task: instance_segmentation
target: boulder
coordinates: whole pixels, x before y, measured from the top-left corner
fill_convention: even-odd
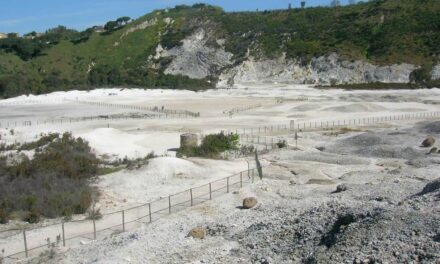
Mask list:
[[[195,227],[197,228],[193,228],[189,233],[189,237],[190,236],[197,239],[204,239],[206,235],[206,230],[202,228],[198,227]]]
[[[422,146],[425,147],[431,147],[435,144],[435,140],[432,136],[428,136],[422,143]]]
[[[246,209],[250,209],[257,205],[257,199],[254,197],[248,197],[243,200],[243,208]]]
[[[347,185],[343,184],[341,184],[337,186],[335,193],[338,193],[343,192],[347,190],[348,190],[348,189]]]

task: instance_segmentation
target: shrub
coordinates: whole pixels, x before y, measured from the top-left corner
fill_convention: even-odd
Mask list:
[[[287,146],[287,141],[285,140],[279,140],[276,144],[278,148],[286,148]]]
[[[241,154],[246,156],[254,153],[255,151],[255,147],[252,145],[242,145],[240,148],[240,152]]]
[[[413,84],[420,85],[426,87],[427,85],[431,80],[431,76],[432,66],[427,65],[423,65],[423,66],[413,71],[410,75],[410,83]]]
[[[218,158],[220,155],[222,153],[229,150],[238,150],[239,136],[231,133],[232,134],[227,135],[222,132],[221,133],[208,135],[202,140],[202,144],[197,147],[191,147],[181,148],[177,151],[179,156],[183,156],[193,157],[195,156],[213,158]]]
[[[73,214],[85,213],[92,201],[93,190],[89,185],[89,180],[97,174],[99,160],[92,153],[88,143],[80,138],[74,138],[69,132],[62,135],[56,134],[43,136],[40,140],[24,145],[24,149],[40,148],[40,152],[36,152],[32,160],[23,155],[19,156],[9,165],[6,157],[0,157],[0,222],[5,223],[13,215],[31,223],[36,223],[43,217],[55,218],[60,216],[69,217]]]

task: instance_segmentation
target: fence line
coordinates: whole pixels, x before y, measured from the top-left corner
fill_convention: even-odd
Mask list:
[[[247,111],[258,108],[264,106],[261,104],[254,104],[256,105],[251,105],[242,107],[238,107],[223,111],[223,114],[228,115],[232,115],[238,113]]]
[[[8,243],[4,244],[5,248],[4,260],[17,260],[37,254],[56,246],[64,246],[75,245],[86,240],[95,240],[137,228],[144,224],[148,224],[153,222],[168,215],[205,202],[253,183],[258,172],[254,169],[251,169],[196,187],[162,198],[131,208],[110,213],[102,214],[102,218],[96,218],[72,221],[64,221],[39,228],[29,229],[12,229],[0,231],[0,235],[7,234],[0,239],[9,239]],[[21,248],[23,249],[14,252],[14,248]],[[8,235],[13,232],[15,235]]]
[[[324,129],[328,129],[340,127],[370,125],[403,120],[412,120],[434,118],[440,117],[440,112],[420,112],[416,113],[382,116],[359,118],[354,118],[338,120],[318,121],[310,121],[296,122],[293,120],[288,124],[273,125],[253,128],[245,128],[237,129],[233,132],[243,138],[250,134],[252,136],[257,135],[271,134],[279,132],[291,132],[296,131],[305,132],[318,131]]]
[[[101,102],[97,102],[78,100],[67,100],[67,99],[64,101],[70,102],[89,105],[104,107],[118,108],[135,110],[146,111],[156,112],[165,114],[176,115],[183,115],[193,117],[200,117],[200,113],[197,113],[186,110],[176,110],[166,109],[162,106],[163,107],[154,106],[156,107],[137,106],[121,104],[109,103]]]
[[[73,123],[87,122],[96,121],[116,121],[125,120],[148,119],[162,119],[185,118],[192,118],[193,116],[182,114],[176,113],[178,114],[161,114],[141,115],[119,116],[104,115],[96,116],[84,117],[72,118],[60,119],[42,120],[32,121],[28,120],[16,121],[0,120],[0,128],[30,127],[35,126],[50,125],[52,124],[65,125]]]

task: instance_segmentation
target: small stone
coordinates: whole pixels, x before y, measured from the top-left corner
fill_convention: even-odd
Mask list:
[[[422,146],[425,147],[431,147],[435,144],[435,140],[432,136],[428,136],[422,143]]]
[[[335,193],[338,193],[343,192],[347,190],[348,190],[348,189],[347,185],[343,184],[341,184],[337,186]]]
[[[206,230],[202,228],[198,227],[195,228],[194,228],[189,232],[189,236],[190,236],[194,238],[200,239],[204,239],[206,235]]]
[[[254,207],[257,203],[257,199],[254,197],[248,197],[243,200],[243,208],[245,209],[249,209]]]

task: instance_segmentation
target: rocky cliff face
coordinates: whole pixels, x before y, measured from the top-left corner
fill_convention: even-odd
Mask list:
[[[351,61],[343,60],[335,53],[325,56],[317,57],[306,63],[296,60],[289,59],[284,56],[276,59],[257,59],[250,56],[237,66],[232,66],[234,62],[232,53],[225,51],[224,40],[215,40],[215,46],[207,43],[212,43],[213,37],[208,30],[201,28],[183,40],[181,46],[166,50],[159,46],[156,50],[155,59],[169,59],[170,63],[166,67],[164,73],[174,75],[183,75],[195,79],[201,79],[209,77],[218,77],[217,87],[229,87],[238,84],[263,82],[328,85],[377,82],[388,83],[408,83],[410,74],[417,66],[409,64],[400,64],[385,66],[377,66],[365,61]],[[440,78],[440,65],[434,69],[433,74]]]
[[[236,84],[254,82],[268,82],[327,85],[376,82],[391,83],[408,83],[410,74],[417,67],[409,64],[402,64],[386,66],[377,66],[364,61],[347,61],[341,60],[337,54],[330,54],[329,56],[325,56],[314,58],[308,63],[304,64],[294,60],[290,60],[283,57],[273,60],[258,60],[250,58],[238,66],[223,72],[220,76],[218,86],[222,87]]]
[[[209,33],[202,28],[183,40],[181,46],[175,47],[169,50],[165,50],[160,47],[156,50],[156,59],[165,58],[172,58],[171,63],[166,67],[165,72],[166,74],[187,76],[193,79],[202,79],[211,76],[218,75],[219,71],[225,67],[232,64],[232,60],[233,54],[225,51],[223,46],[224,42],[223,40],[216,40],[216,47],[212,47],[207,44],[211,37]]]

